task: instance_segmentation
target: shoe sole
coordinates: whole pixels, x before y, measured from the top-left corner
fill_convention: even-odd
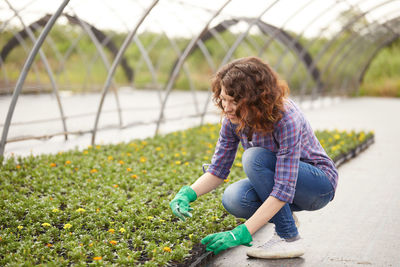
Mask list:
[[[247,251],[247,256],[252,258],[271,259],[283,259],[300,257],[305,253],[300,251],[291,253],[276,255],[267,254],[265,250],[259,250],[255,249],[253,250]]]

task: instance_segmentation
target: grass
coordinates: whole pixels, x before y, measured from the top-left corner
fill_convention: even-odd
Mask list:
[[[190,257],[191,250],[207,234],[234,228],[240,222],[224,211],[220,200],[222,192],[227,185],[244,177],[240,161],[243,150],[239,151],[230,176],[220,188],[198,199],[193,205],[193,218],[181,222],[170,212],[169,203],[181,186],[193,183],[202,173],[201,165],[211,160],[215,143],[218,137],[219,125],[206,125],[162,136],[113,145],[90,147],[84,150],[75,150],[48,155],[9,158],[0,160],[0,266],[28,266],[42,264],[50,266],[125,265],[162,266],[168,264],[177,264]],[[334,158],[352,149],[373,135],[374,133],[338,131],[321,131],[316,133],[320,141],[330,155]]]
[[[400,78],[382,78],[375,81],[372,81],[366,82],[360,87],[359,94],[360,96],[364,96],[387,97],[400,97]]]

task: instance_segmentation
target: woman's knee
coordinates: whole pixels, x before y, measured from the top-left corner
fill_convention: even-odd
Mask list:
[[[273,152],[261,147],[252,147],[245,150],[242,156],[242,161],[243,167],[246,173],[250,171],[258,171],[263,169],[264,168],[274,169],[275,168],[276,160],[276,156]]]
[[[224,207],[228,212],[236,217],[240,217],[242,208],[241,199],[242,196],[240,187],[235,183],[230,185],[226,188],[222,197],[222,203]]]
[[[262,148],[258,147],[251,147],[247,149],[243,152],[242,158],[242,162],[243,166],[251,166],[255,160],[255,159],[257,156],[257,155]]]
[[[236,217],[241,218],[249,218],[254,212],[258,207],[255,203],[249,203],[249,200],[247,200],[249,190],[250,190],[248,179],[244,179],[228,186],[225,190],[222,199],[222,203],[224,207],[228,212]],[[251,206],[254,205],[254,207]]]

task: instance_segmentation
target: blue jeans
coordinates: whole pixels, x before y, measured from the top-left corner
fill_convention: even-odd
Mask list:
[[[266,149],[259,147],[251,147],[245,151],[242,158],[243,168],[248,178],[236,182],[227,187],[223,195],[222,204],[228,212],[237,217],[249,219],[268,197],[272,191],[274,184],[274,180],[276,160],[276,154]],[[334,195],[334,190],[325,173],[321,170],[309,164],[300,161],[295,193],[293,204],[286,203],[281,210],[277,212],[271,221],[275,224],[275,230],[279,236],[286,239],[298,236],[298,231],[291,212],[298,211],[307,210],[311,211],[320,209],[329,203],[332,199]]]

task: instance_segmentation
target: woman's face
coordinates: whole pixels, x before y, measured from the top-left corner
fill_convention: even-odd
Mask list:
[[[221,90],[220,97],[223,109],[226,116],[231,122],[235,124],[239,123],[239,121],[237,117],[236,116],[236,112],[237,104],[234,100],[234,98],[226,94],[226,92],[224,86],[221,86]]]

